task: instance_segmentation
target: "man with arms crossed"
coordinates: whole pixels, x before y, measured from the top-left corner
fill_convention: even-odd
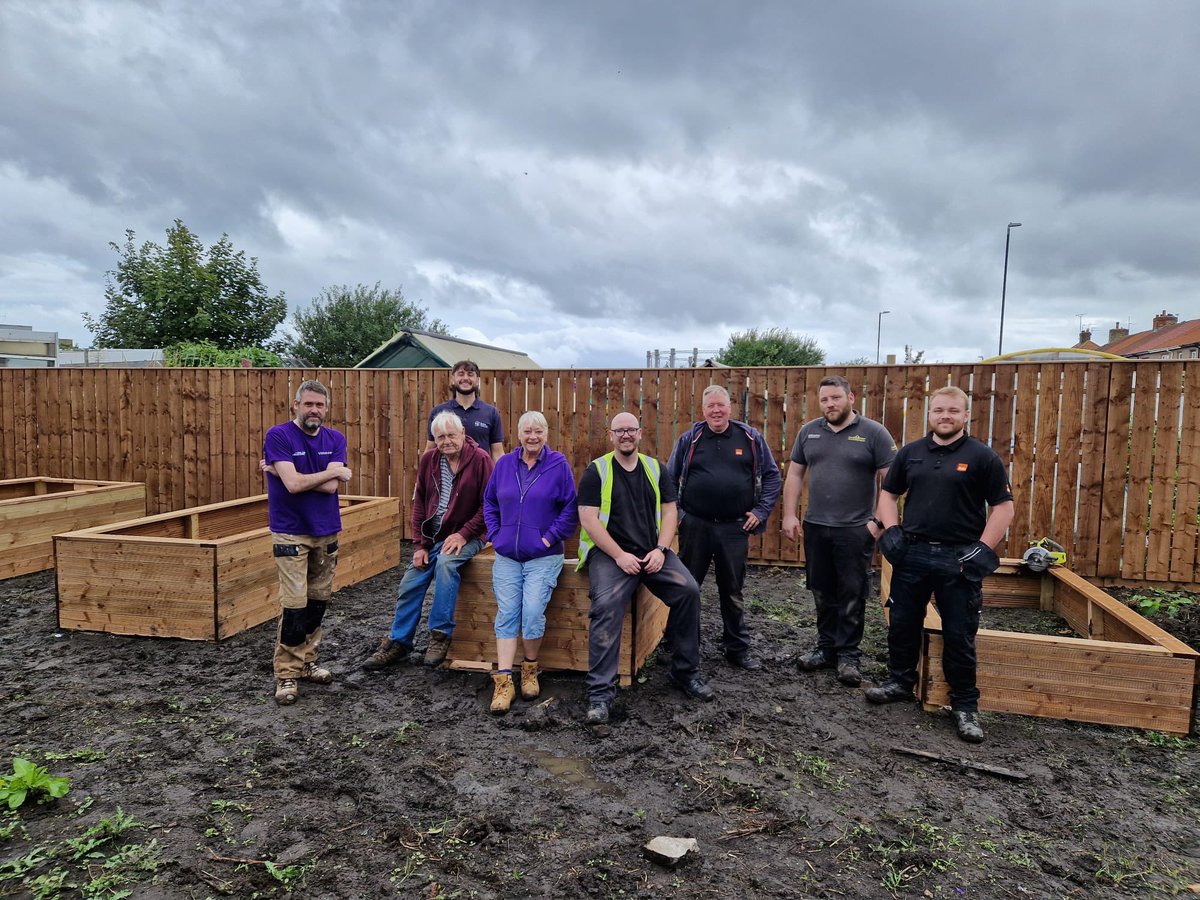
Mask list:
[[[581,531],[578,569],[588,568],[591,604],[589,614],[589,669],[586,679],[588,726],[606,725],[616,692],[621,632],[625,612],[638,587],[643,584],[669,608],[672,625],[672,662],[668,681],[691,698],[709,701],[716,695],[699,674],[700,650],[699,587],[669,546],[675,535],[677,516],[674,482],[659,461],[638,452],[641,430],[636,416],[623,412],[613,418],[609,435],[615,450],[591,462],[582,476],[578,496]]]
[[[304,381],[298,388],[293,405],[294,420],[271,428],[265,436],[262,470],[267,477],[269,522],[280,586],[279,598],[282,610],[279,622],[273,664],[276,682],[275,699],[280,706],[294,703],[299,697],[298,681],[327,684],[332,682],[332,672],[317,665],[322,620],[332,591],[341,522],[337,492],[340,485],[353,477],[347,463],[347,440],[341,433],[322,426],[329,409],[329,390],[318,381]]]
[[[749,535],[762,533],[780,494],[780,472],[762,435],[746,423],[732,419],[729,393],[722,385],[710,385],[702,392],[703,419],[678,437],[667,466],[678,485],[680,516],[680,557],[698,584],[702,584],[713,562],[723,623],[722,651],[732,665],[749,671],[761,668],[761,661],[751,653],[743,596]]]
[[[1004,464],[991,448],[966,434],[967,396],[955,386],[936,390],[929,399],[929,434],[902,447],[883,482],[876,514],[886,529],[879,547],[893,567],[890,591],[889,674],[887,681],[866,691],[867,700],[877,704],[913,699],[925,610],[932,593],[943,624],[943,670],[950,688],[951,709],[959,738],[970,743],[981,743],[985,737],[977,714],[979,693],[976,684],[976,637],[982,605],[982,580],[1000,565],[994,549],[1013,519],[1013,500]],[[897,504],[904,497],[904,516],[901,524]]]
[[[432,422],[439,413],[447,411],[454,413],[462,421],[467,434],[497,462],[504,452],[503,424],[497,408],[479,399],[480,371],[478,365],[469,359],[454,363],[451,373],[452,399],[434,407],[429,416],[429,432],[425,450],[435,449]]]
[[[793,448],[783,491],[783,532],[792,541],[803,531],[807,586],[814,596],[817,618],[817,647],[798,659],[800,669],[810,671],[837,666],[837,678],[844,685],[857,687],[861,682],[859,645],[863,636],[865,605],[870,589],[870,566],[877,537],[883,532],[874,518],[877,480],[886,473],[896,453],[896,444],[884,427],[854,411],[855,396],[846,378],[834,375],[821,379],[818,395],[822,416],[802,426]],[[802,529],[797,510],[806,474],[810,488]]]

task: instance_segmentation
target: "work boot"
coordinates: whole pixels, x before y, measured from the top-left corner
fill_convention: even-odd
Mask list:
[[[910,689],[890,679],[875,687],[869,688],[865,691],[866,700],[876,704],[883,704],[901,701],[915,702],[916,698],[911,689]]]
[[[494,690],[490,708],[491,714],[500,715],[508,712],[515,697],[515,689],[511,674],[507,673],[493,673]]]
[[[441,631],[431,630],[428,646],[424,658],[424,666],[435,667],[441,665],[448,653],[451,639],[449,635]]]
[[[297,701],[299,694],[297,679],[287,678],[276,679],[276,687],[274,698],[278,705],[291,705]]]
[[[522,699],[530,701],[538,698],[540,694],[539,671],[538,663],[534,661],[523,661],[521,666],[520,685],[520,691]]]
[[[728,662],[734,667],[749,671],[754,671],[762,669],[762,663],[760,659],[748,651],[741,651],[739,652],[727,652],[725,655]]]
[[[608,704],[602,701],[592,701],[590,704],[586,714],[586,724],[590,726],[597,726],[607,724],[609,720],[609,708]]]
[[[674,687],[693,699],[709,702],[715,699],[715,693],[711,687],[707,685],[699,674],[694,674],[685,678],[677,678],[673,675],[668,675],[668,682]]]
[[[803,671],[813,671],[825,668],[832,668],[835,664],[826,654],[824,650],[818,648],[798,657],[797,664],[798,668]]]
[[[366,670],[379,670],[391,666],[407,657],[410,648],[399,642],[391,640],[390,636],[385,636],[377,648],[362,664],[362,668]]]
[[[978,744],[984,742],[984,733],[977,712],[971,711],[956,711],[952,711],[958,736],[963,741],[974,744]]]
[[[837,669],[837,680],[844,685],[852,687],[856,687],[861,684],[862,678],[860,670],[856,661],[850,660],[839,662]]]
[[[333,676],[331,671],[325,668],[318,666],[316,662],[310,661],[305,664],[299,678],[301,680],[317,684],[326,685],[331,684],[333,680]]]

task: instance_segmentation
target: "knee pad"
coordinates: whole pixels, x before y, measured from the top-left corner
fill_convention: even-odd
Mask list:
[[[286,646],[298,646],[303,644],[308,633],[307,629],[308,615],[307,608],[284,608],[282,614],[280,632],[280,642]]]
[[[306,620],[306,635],[310,635],[320,627],[327,608],[327,602],[310,599],[304,611],[307,613]]]

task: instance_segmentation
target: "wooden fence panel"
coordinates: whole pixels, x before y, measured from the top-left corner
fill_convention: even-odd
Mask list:
[[[1067,547],[1073,569],[1084,576],[1199,586],[1197,505],[1200,501],[1200,361],[1074,363],[725,370],[558,370],[483,373],[480,393],[502,410],[507,448],[516,447],[516,421],[525,409],[540,408],[548,418],[550,445],[566,454],[578,476],[592,458],[609,450],[608,420],[622,409],[638,413],[645,428],[643,450],[665,460],[677,435],[701,417],[700,394],[710,382],[728,386],[736,414],[762,431],[783,472],[799,426],[818,415],[817,383],[825,373],[843,373],[853,381],[861,413],[883,423],[898,441],[913,440],[926,433],[926,392],[949,382],[967,390],[972,402],[970,430],[998,452],[1010,470],[1018,511],[1006,552],[1019,555],[1029,540],[1048,534]],[[160,512],[261,493],[264,485],[257,466],[266,429],[291,417],[290,401],[302,379],[313,376],[330,385],[334,401],[329,424],[347,433],[358,492],[401,497],[406,530],[417,457],[425,447],[427,410],[450,395],[444,370],[0,370],[0,474],[13,478],[27,475],[143,481],[150,512]],[[764,537],[755,539],[756,559],[799,563],[803,549],[779,535],[781,511],[777,510]]]

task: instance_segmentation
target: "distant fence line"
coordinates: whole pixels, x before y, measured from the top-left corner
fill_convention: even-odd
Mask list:
[[[972,399],[970,432],[992,446],[1009,465],[1017,511],[1002,555],[1020,556],[1030,541],[1048,535],[1067,547],[1071,569],[1102,582],[1143,581],[1200,587],[1197,559],[1197,506],[1200,491],[1200,382],[1200,362],[1100,362],[724,369],[541,370],[483,373],[482,392],[503,414],[509,449],[522,411],[539,408],[549,421],[549,445],[565,453],[579,476],[589,460],[610,449],[605,424],[622,409],[640,414],[644,428],[643,451],[665,459],[675,436],[699,416],[700,392],[712,382],[730,389],[735,415],[762,430],[782,469],[801,423],[818,416],[817,385],[826,374],[844,374],[856,388],[860,412],[883,423],[900,443],[924,434],[927,392],[947,384],[959,385]],[[329,424],[348,436],[354,493],[400,496],[404,504],[405,537],[416,459],[424,447],[427,410],[450,395],[446,370],[134,369],[0,370],[0,478],[40,476],[146,482],[149,511],[162,512],[258,494],[264,490],[258,466],[265,429],[289,418],[289,401],[302,379],[317,378],[331,387],[333,403]],[[777,509],[765,534],[752,539],[751,557],[758,562],[791,564],[802,561],[802,547],[782,536]]]

